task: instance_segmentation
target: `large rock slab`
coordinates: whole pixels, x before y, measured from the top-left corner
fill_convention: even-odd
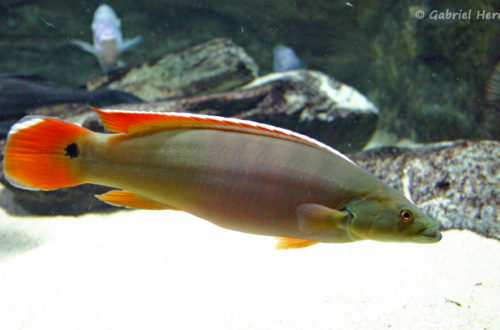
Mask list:
[[[327,144],[344,153],[352,153],[361,149],[370,139],[376,128],[378,117],[378,108],[355,89],[332,78],[321,72],[308,70],[297,70],[263,76],[236,90],[220,93],[138,104],[123,104],[107,107],[113,109],[140,111],[175,112],[203,113],[250,120],[266,123],[285,128],[310,136]],[[65,105],[39,108],[31,112],[31,114],[53,116],[80,124],[89,116],[95,117],[93,112],[84,106]]]
[[[344,152],[357,151],[368,141],[375,129],[378,116],[378,109],[362,95],[353,88],[337,81],[320,72],[303,70],[289,72],[264,76],[238,90],[222,93],[150,103],[117,105],[110,108],[140,111],[185,112],[214,114],[229,117],[234,117],[268,123],[300,132],[327,143]],[[91,185],[69,188],[53,192],[41,192],[20,190],[4,182],[8,189],[4,194],[12,196],[0,203],[13,213],[59,214],[78,214],[95,210],[105,205],[92,196],[103,192],[103,188]],[[103,131],[104,129],[97,116],[85,106],[70,104],[38,108],[30,114],[55,116],[61,119],[79,124],[95,131]]]
[[[442,230],[453,229],[465,229],[473,231],[484,236],[500,239],[500,142],[487,140],[483,141],[460,141],[431,144],[410,148],[387,147],[375,149],[356,154],[352,157],[358,164],[376,174],[379,178],[395,188],[404,192],[407,197],[412,200],[427,213],[438,221]]]
[[[270,74],[259,78],[242,88],[246,90],[266,86],[274,86],[273,90],[269,97],[256,108],[240,113],[240,117],[288,128],[312,137],[321,141],[345,153],[351,153],[361,149],[368,141],[376,129],[379,112],[376,106],[354,88],[318,71],[306,70],[295,70],[286,72]]]
[[[259,78],[237,90],[223,93],[172,100],[168,101],[139,104],[125,104],[109,107],[113,109],[148,111],[204,113],[250,120],[266,123],[285,128],[310,136],[332,146],[341,152],[350,153],[360,150],[368,141],[376,129],[378,117],[378,108],[354,88],[338,81],[321,72],[308,70],[296,70],[287,72],[270,74]]]
[[[129,92],[146,101],[155,101],[221,92],[229,90],[252,81],[258,75],[258,67],[252,58],[248,56],[244,49],[238,46],[228,39],[220,38],[195,46],[179,53],[168,54],[155,61],[146,62],[135,67],[123,69],[91,80],[87,85],[88,90],[105,87]]]

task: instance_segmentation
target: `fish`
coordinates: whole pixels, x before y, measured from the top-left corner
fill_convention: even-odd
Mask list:
[[[274,59],[273,66],[274,72],[284,72],[292,70],[304,68],[304,64],[302,62],[298,57],[293,49],[284,45],[277,45],[273,50]]]
[[[301,248],[318,243],[343,243],[365,240],[393,242],[435,243],[442,238],[437,223],[421,211],[400,192],[390,187],[334,149],[314,139],[289,130],[251,121],[207,115],[182,113],[142,112],[93,108],[110,133],[97,133],[77,125],[49,117],[27,116],[14,125],[9,132],[4,153],[3,166],[7,181],[18,188],[36,190],[50,190],[90,183],[117,188],[95,197],[105,202],[116,206],[157,210],[178,210],[187,212],[224,228],[247,233],[278,237],[277,249]]]
[[[104,89],[89,91],[82,89],[78,89],[59,86],[53,82],[47,81],[40,77],[32,75],[14,74],[2,74],[0,77],[0,120],[15,118],[19,119],[26,114],[26,110],[30,108],[48,105],[68,103],[87,103],[102,106],[106,106],[121,103],[140,103],[144,101],[130,93],[111,89]]]
[[[91,26],[93,31],[93,45],[84,41],[72,39],[71,43],[96,56],[101,68],[105,72],[117,67],[118,63],[118,58],[121,53],[137,45],[142,42],[142,36],[137,36],[132,39],[124,40],[121,31],[121,22],[112,8],[108,5],[102,3],[96,10],[93,17],[93,21]]]

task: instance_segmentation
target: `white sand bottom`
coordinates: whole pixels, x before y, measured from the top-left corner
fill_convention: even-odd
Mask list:
[[[429,245],[365,242],[345,244],[321,244],[303,249],[282,251],[274,249],[275,239],[227,231],[182,212],[166,211],[124,211],[113,214],[77,217],[29,218],[12,218],[0,212],[0,329],[389,329],[500,329],[500,242],[467,232],[445,231],[441,243]]]

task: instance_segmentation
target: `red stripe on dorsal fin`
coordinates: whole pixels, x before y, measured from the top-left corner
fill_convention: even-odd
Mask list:
[[[104,125],[110,132],[117,133],[122,133],[130,135],[141,134],[147,134],[169,129],[210,129],[230,131],[267,136],[286,140],[306,145],[334,153],[342,157],[351,162],[348,158],[332,148],[318,141],[304,135],[285,129],[269,125],[246,120],[208,115],[185,113],[148,112],[117,110],[107,110],[91,107],[100,117]]]

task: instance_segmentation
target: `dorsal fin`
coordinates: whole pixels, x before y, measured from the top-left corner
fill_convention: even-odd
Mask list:
[[[301,134],[285,129],[266,124],[245,120],[208,115],[185,113],[159,112],[151,112],[99,109],[91,106],[91,109],[97,112],[106,128],[111,132],[116,133],[122,133],[130,135],[139,134],[146,134],[168,129],[209,129],[222,130],[267,136],[295,142],[326,151],[331,152],[345,159],[354,164],[354,163],[345,156],[334,149],[316,140]]]

